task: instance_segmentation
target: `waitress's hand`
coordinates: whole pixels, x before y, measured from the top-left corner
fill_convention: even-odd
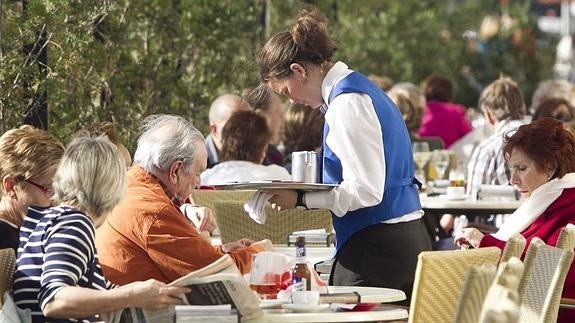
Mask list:
[[[475,228],[464,228],[456,232],[454,236],[454,242],[459,246],[466,246],[476,248],[479,246],[480,242],[485,235]]]
[[[266,193],[274,195],[269,200],[270,204],[271,202],[272,209],[279,211],[283,209],[290,209],[295,208],[297,200],[297,192],[293,190],[274,190],[272,191],[266,191]]]

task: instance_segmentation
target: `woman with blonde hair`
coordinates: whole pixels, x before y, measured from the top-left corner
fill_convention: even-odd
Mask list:
[[[126,189],[126,175],[125,164],[119,155],[116,147],[105,137],[94,138],[82,137],[74,140],[66,150],[53,180],[54,206],[46,209],[30,208],[20,231],[21,248],[17,258],[17,268],[14,281],[13,294],[16,305],[22,309],[30,309],[33,321],[53,321],[64,322],[80,320],[99,320],[98,315],[113,312],[126,307],[138,307],[146,309],[157,309],[181,303],[177,295],[190,291],[186,288],[169,287],[162,283],[151,279],[143,282],[136,282],[117,288],[104,278],[95,247],[95,230],[123,197]]]
[[[64,152],[64,147],[55,137],[45,131],[28,125],[9,130],[0,137],[0,177],[2,181],[0,203],[0,248],[12,248],[16,253],[19,242],[19,229],[26,214],[28,206],[33,205],[37,207],[49,207],[51,203],[50,199],[52,192],[52,179],[62,156]]]

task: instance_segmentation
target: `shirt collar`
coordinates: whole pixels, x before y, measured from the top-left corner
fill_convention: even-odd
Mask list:
[[[139,172],[145,174],[150,180],[148,181],[152,183],[154,182],[158,183],[169,200],[180,210],[179,208],[182,204],[182,203],[167,187],[157,176],[139,166],[136,166],[138,171]]]
[[[327,111],[328,106],[329,96],[333,88],[337,83],[339,81],[346,76],[354,71],[350,70],[346,64],[340,61],[338,61],[333,65],[327,73],[322,83],[322,96],[324,101],[324,105],[320,108],[322,112]]]

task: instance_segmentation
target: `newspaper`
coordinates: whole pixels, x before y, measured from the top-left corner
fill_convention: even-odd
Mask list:
[[[240,316],[243,321],[260,317],[264,314],[259,306],[259,300],[256,294],[251,291],[250,287],[241,274],[231,257],[226,254],[216,261],[205,267],[190,273],[172,282],[168,286],[182,286],[189,287],[192,291],[182,296],[183,304],[207,306],[230,304],[233,312]],[[129,322],[146,323],[173,323],[176,316],[176,307],[173,306],[167,309],[157,310],[143,310],[139,308],[129,308],[113,313],[102,315],[104,321],[112,323],[125,323]],[[181,315],[193,315],[193,307],[187,308],[178,306]]]

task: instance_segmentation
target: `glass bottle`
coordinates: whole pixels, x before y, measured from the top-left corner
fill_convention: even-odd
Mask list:
[[[298,236],[295,243],[296,251],[296,263],[292,272],[292,276],[293,290],[296,291],[311,290],[311,275],[307,265],[305,245],[305,237],[301,236]]]

